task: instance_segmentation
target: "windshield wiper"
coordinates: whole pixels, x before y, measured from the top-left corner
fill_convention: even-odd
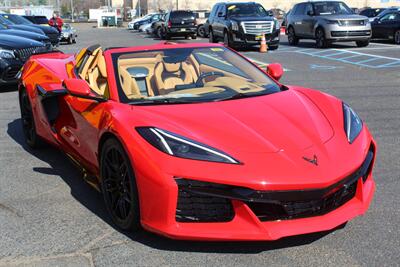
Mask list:
[[[215,99],[214,101],[217,102],[230,100],[246,98],[261,96],[267,95],[270,93],[266,93],[264,90],[261,94],[260,92],[254,93],[237,93],[224,98]]]

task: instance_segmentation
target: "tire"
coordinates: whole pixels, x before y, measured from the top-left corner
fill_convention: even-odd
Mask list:
[[[289,27],[288,30],[288,39],[289,45],[294,46],[298,45],[299,41],[299,40],[298,36],[297,38],[293,27]]]
[[[68,44],[72,44],[73,43],[73,39],[72,36],[69,36],[68,41],[67,39]]]
[[[277,50],[279,47],[279,45],[275,45],[274,46],[270,46],[269,45],[268,50]]]
[[[357,48],[358,47],[367,47],[369,45],[370,41],[371,40],[367,40],[363,41],[356,41]]]
[[[75,37],[73,38],[73,42],[75,45],[77,41],[76,40],[77,37]]]
[[[235,46],[232,39],[229,35],[227,31],[224,31],[224,45],[226,46],[234,49],[235,47]]]
[[[163,39],[163,36],[162,29],[163,28],[159,27],[158,26],[156,34],[158,38]]]
[[[26,144],[33,149],[38,149],[44,147],[45,145],[44,141],[39,137],[36,131],[35,121],[34,116],[29,98],[26,90],[22,89],[19,96],[19,100],[21,116],[21,120],[23,132]]]
[[[328,46],[330,45],[328,40],[326,39],[324,30],[321,28],[317,28],[315,35],[316,45],[316,47],[321,49],[326,48],[330,47]]]
[[[119,229],[126,231],[137,231],[140,227],[140,214],[138,193],[135,176],[129,159],[122,145],[115,138],[109,138],[104,144],[101,151],[100,164],[101,187],[105,204],[112,220]]]
[[[212,29],[210,29],[209,34],[209,42],[212,43],[217,43],[217,39],[215,38],[214,33]]]
[[[197,33],[197,35],[203,38],[207,37],[206,36],[206,34],[204,26],[203,25],[199,27]]]
[[[398,45],[400,45],[400,29],[399,29],[395,31],[394,36],[394,43]]]

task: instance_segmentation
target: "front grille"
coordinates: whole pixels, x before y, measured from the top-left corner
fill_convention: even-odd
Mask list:
[[[264,203],[250,202],[246,203],[261,221],[265,221],[284,220],[302,218],[323,215],[343,205],[355,196],[358,179],[349,185],[343,186],[335,192],[321,199],[305,201],[292,201],[284,202],[282,201],[278,204]]]
[[[243,28],[245,34],[252,34],[256,35],[267,34],[271,34],[273,30],[273,21],[255,21],[253,22],[242,22],[241,24]]]
[[[19,68],[13,67],[9,68],[3,75],[3,80],[7,81],[11,81],[16,80],[16,76],[19,71]]]
[[[227,222],[232,220],[234,216],[233,208],[230,200],[225,198],[211,196],[198,194],[191,191],[191,187],[202,188],[200,187],[216,188],[220,185],[212,185],[185,179],[176,179],[179,188],[178,195],[178,199],[176,211],[176,222]]]
[[[363,20],[339,20],[339,25],[342,26],[363,26],[365,25],[365,21]]]
[[[347,37],[364,36],[369,36],[371,33],[371,31],[367,30],[365,31],[332,31],[331,34],[332,37]]]
[[[19,49],[15,50],[15,52],[20,59],[24,61],[28,60],[31,55],[35,53],[34,52],[39,50],[43,48],[41,47],[31,47],[27,48]]]

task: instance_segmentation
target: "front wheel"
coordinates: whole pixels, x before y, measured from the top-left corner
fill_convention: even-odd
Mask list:
[[[317,48],[325,48],[329,47],[329,41],[326,39],[324,30],[320,28],[318,28],[315,35],[316,40],[316,44]]]
[[[356,41],[357,48],[358,47],[367,47],[369,45],[370,41],[371,40],[367,40],[363,41]]]
[[[139,200],[135,176],[131,166],[130,160],[122,146],[116,139],[108,139],[104,144],[101,153],[100,163],[101,185],[105,204],[110,215],[114,223],[121,229],[125,231],[137,231],[140,227],[140,219]]]
[[[400,29],[398,29],[394,34],[394,42],[395,44],[400,45]]]
[[[235,48],[232,38],[230,37],[228,32],[226,30],[224,33],[224,44],[226,47]]]
[[[73,42],[73,37],[71,36],[69,36],[68,41],[67,39],[68,44],[72,44]]]
[[[289,27],[288,32],[288,39],[289,45],[294,46],[298,45],[299,41],[299,39],[296,35],[293,27]]]
[[[27,92],[24,88],[20,94],[19,100],[21,115],[22,128],[26,143],[30,148],[36,149],[40,148],[44,146],[44,143],[41,138],[37,135],[34,116],[32,109],[31,103],[28,96]]]
[[[209,34],[209,42],[212,43],[217,43],[217,39],[215,38],[214,33],[212,29],[210,29]]]

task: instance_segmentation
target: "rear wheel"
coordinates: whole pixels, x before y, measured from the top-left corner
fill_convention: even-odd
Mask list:
[[[277,50],[279,47],[279,45],[275,45],[267,47],[270,49],[268,50]]]
[[[207,37],[206,36],[205,29],[203,25],[199,27],[198,30],[198,36],[199,36],[203,38]]]
[[[163,39],[163,37],[162,28],[160,27],[158,27],[156,33],[158,38]]]
[[[293,27],[289,27],[288,30],[288,39],[289,45],[294,46],[298,45],[299,41],[299,38],[297,38]]]
[[[394,43],[400,45],[400,29],[398,29],[394,34]]]
[[[191,35],[192,40],[193,39],[197,39],[197,35],[196,34],[192,34],[194,35]]]
[[[102,181],[101,183],[104,200],[108,211],[114,223],[121,229],[125,231],[137,231],[140,227],[140,216],[138,192],[134,173],[131,166],[129,158],[120,143],[116,139],[110,138],[104,144],[101,153],[100,165],[101,177]]]
[[[37,135],[35,124],[34,116],[32,110],[31,104],[29,98],[29,97],[25,89],[23,89],[20,94],[19,105],[20,103],[21,119],[24,137],[26,142],[28,146],[34,149],[39,149],[37,148],[43,147],[44,143],[41,138]]]
[[[370,41],[371,40],[367,40],[363,41],[356,41],[357,48],[358,47],[367,47],[369,45]]]
[[[329,43],[327,39],[326,38],[324,30],[322,28],[318,28],[316,31],[315,37],[316,39],[316,44],[317,48],[325,48],[329,47]]]

